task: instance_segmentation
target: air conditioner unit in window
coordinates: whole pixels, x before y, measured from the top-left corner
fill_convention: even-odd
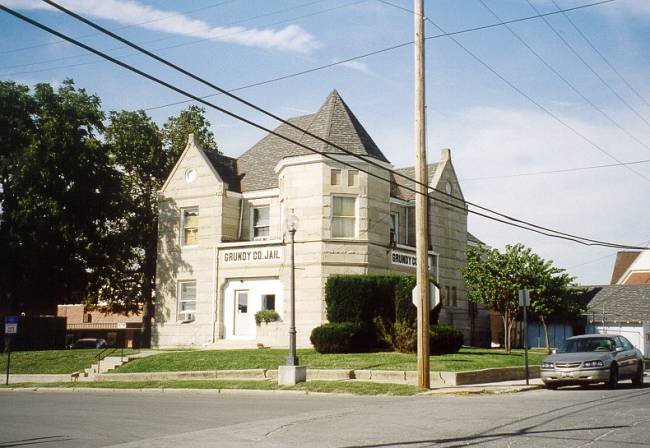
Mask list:
[[[195,319],[195,314],[193,313],[185,313],[181,315],[182,321],[181,323],[186,323],[193,322]]]

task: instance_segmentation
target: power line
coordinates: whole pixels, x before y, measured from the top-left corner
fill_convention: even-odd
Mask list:
[[[357,0],[352,2],[325,9],[295,17],[272,22],[261,25],[267,27],[295,21],[363,3],[369,0]],[[195,39],[188,41],[160,47],[154,49],[151,51],[159,51],[172,49],[201,43],[232,36],[246,32],[246,28],[237,31],[227,32],[208,38]],[[66,68],[72,68],[80,66],[90,65],[107,62],[100,58],[89,61],[66,65],[35,70],[22,71],[0,74],[0,76],[11,76],[42,72],[46,72]],[[264,17],[312,5],[317,2],[310,2],[300,5],[275,11],[271,13],[263,14],[239,20],[222,25],[222,27],[227,27]],[[83,57],[85,55],[81,55],[70,56],[32,63],[3,67],[1,69],[30,66],[36,64],[55,62],[61,60]],[[179,36],[167,36],[142,42],[139,44],[149,44],[176,38]],[[105,50],[104,51],[110,52],[128,48],[127,44]],[[120,56],[123,58],[139,55],[138,51]],[[93,33],[92,36],[97,35],[103,33]]]
[[[299,5],[249,17],[220,25],[221,28],[229,27],[261,18],[270,16],[302,8],[316,4],[321,2],[318,0],[304,3]],[[1,67],[0,70],[4,70],[42,64],[89,56],[87,53],[80,53],[76,55],[61,57],[33,62]],[[220,38],[227,37],[245,32],[247,30],[241,30],[234,32],[220,34],[211,38],[198,39],[166,47],[159,47],[153,51],[158,51],[183,46]],[[369,0],[360,0],[350,4],[340,5],[336,7],[322,10],[302,16],[286,19],[261,26],[271,26],[331,11],[332,10],[350,6],[367,1]],[[113,29],[112,31],[116,31],[133,26],[136,26],[166,19],[186,13],[178,13],[158,19],[138,23],[138,24]],[[180,36],[172,35],[140,42],[139,45],[149,44],[176,38]],[[125,45],[123,45],[104,50],[102,51],[111,52],[129,47]],[[194,12],[237,0],[229,0],[229,1],[190,11]],[[87,34],[83,37],[102,35],[102,32]],[[105,62],[104,60],[100,59],[85,63],[90,63]],[[131,53],[121,57],[126,57],[139,54],[137,53]],[[65,42],[59,40],[57,43]]]
[[[650,178],[626,165],[620,160],[582,133],[545,107],[506,78],[490,65],[466,47],[451,34],[446,35],[450,39],[470,56],[496,76],[511,88],[552,118],[588,143],[593,147],[610,158],[616,161],[619,165],[624,167],[650,183]],[[414,12],[385,0],[376,0],[383,3],[414,14]],[[443,33],[446,33],[444,29],[429,18],[424,16],[424,19],[431,23]]]
[[[541,56],[539,53],[508,25],[505,25],[509,32],[526,47],[536,58],[580,97],[595,110],[599,113],[620,130],[646,149],[650,152],[650,146],[641,140],[625,128],[602,109],[594,103],[588,98],[564,76]],[[483,0],[479,0],[480,2],[497,20],[502,21],[502,20],[492,8]],[[547,23],[549,22],[545,19],[544,19]]]
[[[153,59],[225,95],[296,130],[335,148],[351,156],[356,157],[391,174],[413,182],[424,187],[427,191],[431,190],[453,199],[460,199],[444,191],[440,190],[414,180],[397,171],[389,169],[373,161],[358,155],[342,147],[304,129],[242,98],[237,96],[183,68],[165,59],[110,31],[88,19],[73,12],[51,0],[41,0],[76,19],[139,51]],[[592,240],[540,226],[498,212],[468,201],[463,201],[469,205],[515,222],[527,225],[544,231],[557,233],[572,238],[578,238],[597,243],[603,243],[602,241]]]
[[[616,1],[617,0],[602,0],[596,2],[556,11],[513,19],[500,23],[489,24],[431,36],[424,38],[427,40],[474,32],[501,26],[508,24],[517,23],[535,19],[542,17],[598,6]],[[412,45],[414,41],[410,41],[351,57],[332,63],[323,65],[298,72],[278,77],[273,79],[252,84],[239,88],[239,90],[246,88],[253,87],[299,76],[364,58]],[[11,76],[44,72],[66,68],[71,68],[100,63],[104,61],[92,61],[37,70],[32,70],[0,74],[0,76]],[[153,51],[158,51],[201,42],[207,39],[201,39],[201,40],[178,44],[173,46],[157,48]],[[152,110],[190,102],[193,100],[187,100],[182,102],[175,102],[149,108],[144,110]],[[290,19],[295,20],[329,11],[327,10]],[[265,26],[269,26],[285,22],[285,21],[271,23]],[[391,6],[411,12],[404,8],[390,4]],[[342,7],[353,5],[366,0],[362,0]],[[207,98],[214,95],[202,96],[202,98]],[[138,53],[134,53],[124,56],[128,57]],[[116,28],[118,30],[126,27]],[[329,9],[337,9],[338,7]],[[97,34],[90,34],[93,36]]]
[[[200,11],[209,9],[220,6],[224,4],[231,3],[238,0],[225,0],[220,2],[202,7],[172,14],[154,19],[114,28],[113,31],[117,31],[143,25],[168,19],[180,15],[189,14]],[[58,41],[38,44],[7,50],[0,51],[0,54],[7,54],[49,46],[57,45],[65,42],[65,40],[56,40]],[[78,39],[82,39],[99,35],[102,33],[91,33],[75,37]]]
[[[610,62],[597,48],[592,42],[581,30],[570,17],[569,15],[564,12],[561,13],[565,18],[587,43],[593,50],[597,54],[601,57],[601,58],[610,68],[637,97],[649,107],[650,107],[650,103],[645,97],[640,94],[638,90],[631,85],[631,84]],[[561,9],[555,0],[552,0],[553,3],[558,10]]]
[[[464,182],[481,180],[500,179],[533,176],[551,174],[556,174],[582,171],[614,167],[621,166],[617,162],[612,164],[594,165],[595,166],[579,167],[555,170],[550,170],[533,172],[512,174],[507,175],[489,176],[460,179]],[[633,165],[637,164],[650,163],[650,159],[631,162],[625,162],[624,165]]]
[[[104,53],[55,30],[45,25],[8,8],[0,4],[0,9],[28,23],[104,58],[122,67],[169,89],[193,99],[238,120],[290,142],[309,151],[320,155],[343,165],[348,166],[389,183],[391,178],[385,178],[377,174],[340,160],[330,154],[319,151],[246,118],[202,99],[182,89],[132,66],[116,59]],[[573,241],[588,246],[599,246],[634,249],[638,247],[589,239],[581,237],[562,236],[567,234],[551,230],[547,232],[535,228],[527,227],[523,224],[539,227],[519,220],[522,224],[511,222],[473,210],[470,210],[462,205],[437,198],[439,202],[452,207],[512,226],[555,238]],[[370,164],[373,162],[353,153],[356,158]],[[402,185],[404,189],[419,194],[415,189]],[[413,182],[417,182],[405,176],[401,176]],[[462,199],[452,197],[457,200],[465,203]],[[430,199],[434,199],[431,195],[427,194]]]
[[[545,23],[570,51],[575,55],[577,59],[581,61],[598,80],[628,108],[642,121],[647,125],[650,126],[650,122],[644,117],[622,97],[619,93],[615,91],[603,77],[593,69],[593,68],[579,53],[553,26],[544,16],[542,19]],[[532,3],[530,0],[526,0],[533,10],[538,13],[539,11]]]

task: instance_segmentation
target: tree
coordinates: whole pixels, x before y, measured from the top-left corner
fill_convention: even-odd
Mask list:
[[[548,329],[548,323],[549,319],[563,313],[574,315],[582,311],[582,305],[573,298],[575,295],[575,279],[562,269],[558,268],[552,266],[552,262],[543,260],[538,257],[540,261],[538,263],[541,268],[539,271],[537,288],[533,291],[529,308],[531,312],[537,316],[544,330],[545,340],[545,345],[547,353],[551,353],[550,343]]]
[[[12,257],[4,259],[12,276],[2,276],[5,308],[11,307],[13,312],[53,313],[57,304],[80,301],[86,294],[88,275],[105,261],[106,239],[115,220],[119,193],[117,173],[112,167],[105,147],[99,138],[103,130],[103,115],[99,98],[75,87],[73,81],[67,80],[55,91],[49,84],[37,84],[31,97],[26,87],[10,83],[0,84],[2,102],[0,139],[2,150],[2,191],[1,252]],[[16,100],[16,104],[7,104],[10,99]]]
[[[518,299],[518,290],[525,288],[531,290],[531,311],[537,314],[545,330],[548,349],[547,318],[553,314],[568,309],[564,299],[574,279],[561,269],[554,267],[552,261],[545,260],[528,248],[521,244],[507,245],[504,254],[495,249],[489,249],[482,245],[467,248],[467,265],[462,272],[469,289],[469,299],[501,314],[504,328],[504,345],[508,354],[511,349],[512,328],[519,310]]]
[[[122,212],[117,227],[121,230],[116,234],[117,246],[125,248],[104,271],[98,272],[97,281],[101,287],[96,287],[97,297],[115,305],[116,309],[140,303],[144,303],[143,322],[143,346],[150,346],[156,273],[158,208],[157,194],[185,147],[190,133],[197,137],[205,151],[218,151],[208,120],[204,116],[204,110],[196,106],[190,106],[178,115],[170,117],[161,130],[144,111],[131,112],[127,111],[111,112],[109,125],[106,130],[106,141],[111,150],[113,161],[121,175],[122,195]]]

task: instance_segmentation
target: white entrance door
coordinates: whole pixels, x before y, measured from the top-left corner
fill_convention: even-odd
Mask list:
[[[245,290],[235,291],[234,298],[234,336],[251,336],[252,319],[252,315],[249,304],[249,291]]]

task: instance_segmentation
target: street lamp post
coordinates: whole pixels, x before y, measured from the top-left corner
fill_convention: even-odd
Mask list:
[[[287,223],[291,241],[291,264],[290,287],[290,317],[289,340],[289,352],[287,358],[287,366],[298,366],[299,362],[296,353],[296,337],[295,314],[295,254],[294,250],[295,244],[295,234],[297,230],[298,219],[293,213],[288,218]]]
[[[278,385],[294,385],[297,383],[306,381],[306,367],[300,366],[296,352],[296,335],[295,310],[295,235],[298,225],[298,218],[291,212],[287,218],[287,228],[291,241],[291,261],[290,284],[290,298],[289,309],[290,313],[289,332],[289,352],[287,356],[286,365],[279,366],[278,371]]]

